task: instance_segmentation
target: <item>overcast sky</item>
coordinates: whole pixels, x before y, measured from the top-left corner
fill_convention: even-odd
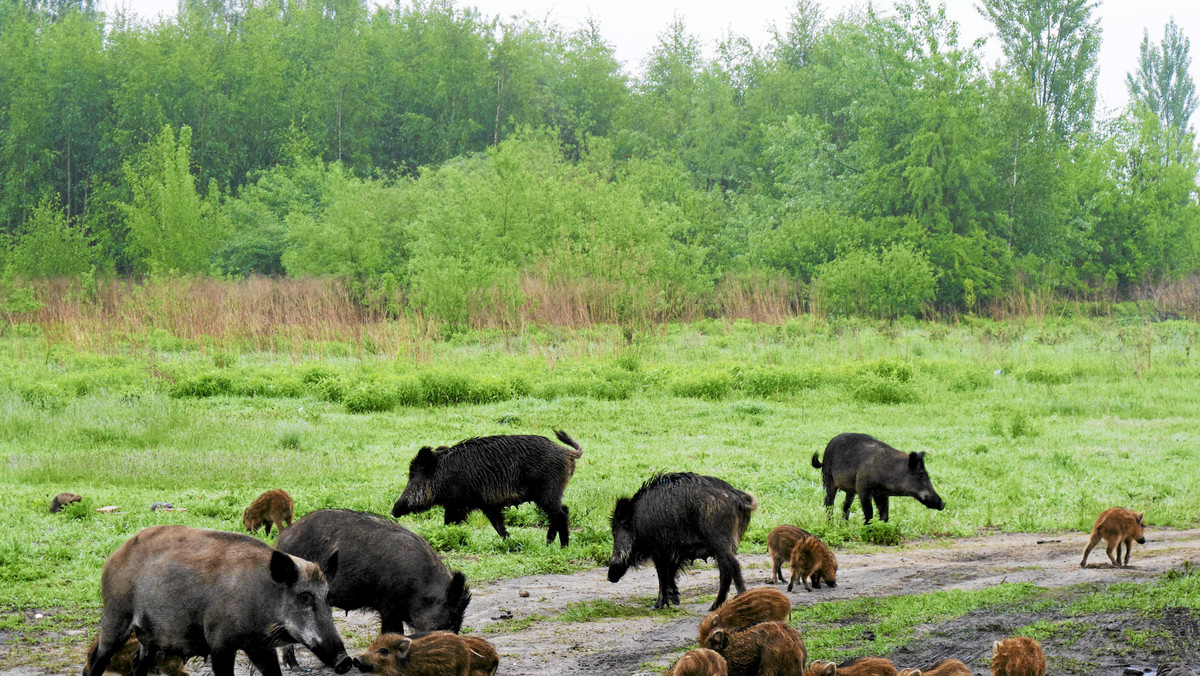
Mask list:
[[[488,15],[507,17],[523,14],[539,19],[547,18],[568,30],[576,28],[590,15],[600,24],[602,35],[616,47],[617,55],[630,73],[638,72],[643,59],[676,15],[682,17],[690,32],[700,38],[708,48],[730,33],[747,37],[758,47],[768,42],[770,25],[784,26],[793,0],[748,0],[715,2],[702,0],[459,0],[459,6],[475,6]],[[1143,29],[1149,29],[1152,42],[1161,40],[1164,25],[1172,15],[1193,43],[1192,78],[1200,82],[1200,3],[1196,0],[1102,0],[1098,12],[1102,22],[1103,40],[1099,61],[1099,113],[1123,108],[1128,98],[1124,78],[1135,66]],[[963,44],[989,35],[991,24],[978,13],[975,0],[946,0],[948,16],[959,23]],[[174,13],[178,0],[101,0],[106,10],[123,5],[144,18]],[[832,17],[849,8],[866,6],[865,0],[821,0],[826,15]],[[985,62],[990,68],[1001,55],[996,39],[991,38],[986,45]],[[876,10],[885,11],[893,5],[892,0],[875,0]]]

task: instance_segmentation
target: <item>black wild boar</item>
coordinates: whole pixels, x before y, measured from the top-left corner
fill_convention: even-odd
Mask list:
[[[235,652],[242,650],[265,676],[279,676],[280,670],[274,648],[299,642],[310,648],[320,659],[341,675],[353,665],[335,628],[327,600],[328,579],[336,579],[338,557],[335,551],[321,565],[279,552],[251,536],[172,525],[146,528],[132,537],[107,559],[101,577],[103,607],[97,647],[88,653],[86,676],[100,676],[135,630],[141,647],[134,663],[138,674],[144,674],[160,652],[178,657],[209,656],[214,676],[233,676]]]
[[[858,495],[864,514],[864,522],[869,523],[873,517],[872,500],[878,508],[880,519],[888,522],[888,500],[891,495],[913,497],[927,507],[938,510],[944,509],[945,504],[933,487],[926,470],[924,453],[904,453],[865,434],[844,433],[836,436],[827,445],[823,464],[814,452],[812,466],[821,470],[825,493],[825,508],[831,513],[838,489],[846,493],[843,509],[844,518],[848,519],[854,496]]]
[[[379,674],[383,676],[470,676],[471,652],[461,637],[447,632],[433,632],[417,638],[391,633],[383,634],[376,638],[364,653],[353,661],[361,672]]]
[[[274,489],[265,492],[253,501],[245,510],[243,516],[243,525],[248,532],[253,532],[261,527],[265,527],[265,535],[269,536],[273,525],[281,533],[286,526],[291,526],[293,519],[293,500],[287,492],[280,489]]]
[[[807,657],[806,648],[801,636],[794,628],[783,622],[764,622],[734,630],[721,628],[713,631],[706,646],[721,654],[726,659],[729,676],[752,676],[761,675],[782,676],[802,676]]]
[[[547,544],[551,544],[557,534],[563,548],[569,543],[568,509],[562,502],[562,495],[575,470],[576,460],[582,456],[582,448],[566,432],[555,430],[556,437],[570,448],[557,444],[545,437],[533,435],[505,435],[475,438],[462,441],[452,447],[422,447],[410,463],[408,482],[390,513],[395,517],[426,510],[439,505],[445,508],[444,523],[462,523],[472,510],[481,510],[502,538],[508,537],[503,514],[503,508],[532,501],[545,513],[549,521]]]
[[[343,509],[327,509],[312,512],[281,533],[276,546],[282,552],[310,560],[321,560],[338,551],[339,571],[329,586],[328,600],[330,605],[347,611],[364,608],[377,612],[381,620],[381,633],[404,633],[404,622],[414,631],[447,630],[458,633],[471,596],[464,574],[457,571],[451,573],[426,541],[417,534],[379,515]]]
[[[614,546],[608,572],[610,582],[617,582],[630,566],[638,566],[649,560],[654,563],[659,581],[659,595],[654,607],[659,608],[680,603],[676,579],[680,568],[698,559],[715,558],[720,572],[719,592],[710,610],[716,610],[726,599],[731,582],[736,586],[738,594],[745,590],[741,569],[736,556],[738,545],[758,504],[753,495],[735,489],[722,479],[685,472],[655,475],[645,482],[632,498],[621,498],[617,502],[611,518]]]
[[[697,645],[705,645],[710,634],[717,628],[735,629],[766,621],[787,621],[793,606],[785,593],[769,587],[757,587],[739,594],[705,617],[699,626]]]

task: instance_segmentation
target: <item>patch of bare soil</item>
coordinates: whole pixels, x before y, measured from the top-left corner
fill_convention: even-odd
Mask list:
[[[631,571],[617,584],[608,583],[604,568],[567,575],[545,575],[503,580],[475,586],[463,631],[485,634],[501,655],[501,676],[650,673],[670,664],[680,651],[695,642],[697,625],[706,612],[718,584],[715,567],[703,566],[684,573],[679,582],[686,616],[607,619],[577,623],[555,620],[570,604],[600,600],[650,606],[658,586],[653,567]],[[978,590],[1004,583],[1028,582],[1046,588],[1065,588],[1085,583],[1148,582],[1190,560],[1200,561],[1200,529],[1155,531],[1145,546],[1135,546],[1130,568],[1111,568],[1102,550],[1094,551],[1087,568],[1078,567],[1087,534],[997,534],[957,540],[926,541],[870,553],[839,553],[839,587],[806,592],[800,587],[789,595],[796,606],[838,599],[915,594],[950,589]],[[1087,619],[1081,632],[1054,634],[1045,643],[1052,673],[1119,673],[1125,664],[1152,664],[1169,659],[1195,664],[1200,656],[1200,628],[1190,610],[1179,609],[1154,618],[1117,615]],[[1063,620],[1052,610],[1038,614],[971,614],[937,626],[919,628],[917,639],[893,658],[903,666],[924,666],[949,655],[965,660],[978,673],[985,673],[991,642],[1037,620]],[[351,653],[364,647],[378,627],[377,620],[367,614],[355,613],[337,619]],[[771,573],[767,556],[740,556],[747,586],[767,585]],[[297,650],[301,663],[319,673],[329,673],[306,650]],[[199,676],[210,674],[207,665],[193,661],[191,671]],[[48,672],[24,669],[15,676],[39,676]],[[238,675],[249,674],[248,664],[240,657]]]

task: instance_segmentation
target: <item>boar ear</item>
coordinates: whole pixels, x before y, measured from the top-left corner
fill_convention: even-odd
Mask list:
[[[915,471],[919,469],[922,463],[922,456],[915,452],[910,452],[908,460],[908,466],[911,471]]]
[[[299,570],[293,559],[288,555],[273,549],[269,566],[271,577],[275,582],[291,586],[299,579]]]
[[[1144,515],[1144,511],[1142,512],[1137,513],[1136,518],[1136,519],[1139,524],[1143,523]]]
[[[406,636],[402,636],[395,644],[394,648],[397,658],[402,660],[407,658],[412,644],[412,640]]]
[[[338,570],[338,563],[339,561],[338,550],[335,548],[326,559],[324,563],[320,566],[327,582],[331,583]]]
[[[821,672],[822,676],[835,676],[836,672],[836,664],[829,662],[824,667]]]
[[[999,652],[1001,647],[1001,641],[995,641],[993,645],[993,649],[992,655],[994,659]]]
[[[709,647],[719,653],[723,653],[728,646],[729,640],[727,632],[723,629],[717,629],[711,633],[709,639]]]
[[[437,463],[437,457],[433,450],[430,446],[423,446],[418,452],[413,461],[413,465],[424,467],[434,467]]]
[[[611,524],[615,524],[627,522],[631,518],[633,509],[633,501],[628,498],[619,498],[616,503],[610,521]]]

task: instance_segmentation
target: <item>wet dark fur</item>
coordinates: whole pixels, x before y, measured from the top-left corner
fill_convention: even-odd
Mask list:
[[[843,433],[833,438],[827,445],[823,463],[818,458],[818,454],[813,454],[812,467],[822,469],[826,511],[831,513],[838,489],[846,493],[842,514],[847,520],[854,497],[858,495],[864,514],[864,522],[870,522],[873,517],[872,502],[878,509],[880,520],[887,522],[889,517],[889,496],[915,497],[928,508],[940,510],[946,506],[933,487],[926,470],[924,453],[904,453],[865,434]]]
[[[326,509],[312,512],[281,533],[276,546],[280,551],[310,560],[323,560],[333,550],[339,551],[339,572],[329,586],[329,605],[345,610],[368,609],[378,613],[381,620],[381,634],[404,633],[404,622],[414,631],[446,630],[457,633],[461,628],[464,613],[471,600],[470,589],[462,572],[449,572],[439,557],[422,537],[379,515],[343,509]]]
[[[614,551],[607,576],[612,583],[618,581],[629,567],[653,561],[658,575],[659,593],[655,608],[680,603],[676,580],[679,570],[697,559],[715,558],[720,572],[719,592],[710,610],[715,610],[726,600],[731,583],[735,585],[739,594],[746,589],[736,556],[738,545],[758,504],[752,495],[736,489],[721,479],[689,473],[656,474],[645,482],[632,498],[619,498],[611,518],[614,541]]]
[[[792,605],[786,594],[771,587],[756,587],[737,595],[709,614],[700,622],[697,645],[705,645],[711,632],[717,628],[739,628],[766,621],[786,621],[791,613]]]
[[[721,654],[726,659],[729,676],[754,676],[760,674],[769,674],[773,676],[802,676],[807,656],[803,640],[797,630],[782,622],[765,622],[738,629],[717,629],[711,635],[706,646]]]
[[[545,513],[549,521],[547,545],[557,536],[563,548],[569,544],[569,510],[562,502],[562,495],[575,470],[575,462],[582,454],[582,448],[565,431],[555,431],[556,437],[568,447],[557,444],[545,437],[534,435],[504,435],[467,439],[451,447],[423,447],[410,462],[408,483],[390,513],[395,517],[427,510],[435,506],[445,507],[445,524],[464,522],[471,511],[481,510],[501,537],[508,537],[503,515],[503,507],[533,502]]]

